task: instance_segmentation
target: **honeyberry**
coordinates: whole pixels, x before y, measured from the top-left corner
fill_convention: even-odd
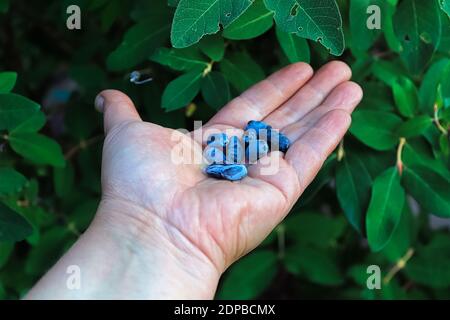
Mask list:
[[[232,163],[236,164],[238,163],[242,163],[244,155],[243,148],[241,142],[237,136],[232,136],[229,141],[226,148],[226,159],[227,163]]]
[[[221,147],[217,147],[209,145],[205,148],[205,149],[203,153],[204,157],[206,160],[208,164],[217,163],[225,163],[226,158],[224,152],[223,152]]]
[[[234,181],[243,179],[247,174],[247,169],[245,165],[239,164],[211,164],[205,168],[205,173],[213,177],[221,179],[225,179],[230,181]]]
[[[224,133],[217,133],[209,136],[207,140],[207,145],[209,145],[219,147],[224,147],[228,144],[229,140],[227,135]]]
[[[247,148],[245,153],[247,162],[251,164],[256,162],[260,158],[266,156],[269,151],[268,143],[264,140],[251,140]]]

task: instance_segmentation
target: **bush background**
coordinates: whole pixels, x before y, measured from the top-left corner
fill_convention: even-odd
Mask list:
[[[289,215],[260,246],[229,269],[220,283],[217,298],[258,298],[429,299],[450,298],[450,238],[447,219],[450,215],[449,125],[450,115],[450,0],[338,0],[336,8],[333,0],[287,0],[285,8],[275,8],[272,0],[257,0],[245,10],[222,16],[225,30],[202,37],[200,30],[179,24],[186,12],[176,6],[185,6],[188,1],[136,1],[119,0],[51,1],[0,1],[0,106],[0,299],[19,299],[85,230],[94,214],[100,197],[100,166],[103,135],[101,117],[93,109],[93,98],[103,88],[116,88],[129,94],[136,104],[143,119],[173,128],[192,128],[194,119],[206,121],[225,103],[251,85],[283,66],[296,61],[310,62],[315,69],[336,57],[314,40],[318,38],[352,67],[354,80],[364,88],[365,98],[354,115],[351,130]],[[314,22],[326,33],[313,33],[308,29],[294,29],[281,14],[283,10],[298,18],[301,26],[307,22],[299,15],[302,8],[311,8]],[[82,15],[82,30],[66,29],[66,8],[71,4],[79,4]],[[382,30],[367,30],[367,6],[373,4],[381,8]],[[382,290],[367,290],[368,265],[379,265],[382,275]],[[133,69],[151,75],[154,81],[143,85],[130,84],[129,74]],[[170,33],[175,10],[174,24],[190,33],[185,38]],[[219,21],[207,20],[212,33]],[[244,0],[236,0],[235,4],[250,4]],[[341,12],[343,29],[338,29]],[[341,32],[346,42],[339,42]],[[240,16],[232,22],[225,21]]]

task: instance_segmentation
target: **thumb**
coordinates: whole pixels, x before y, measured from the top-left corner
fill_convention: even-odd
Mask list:
[[[106,135],[113,128],[123,123],[135,121],[142,121],[133,103],[129,97],[123,93],[119,91],[115,90],[105,90],[98,94],[95,100],[95,106],[98,111],[103,113],[104,117],[104,129]]]

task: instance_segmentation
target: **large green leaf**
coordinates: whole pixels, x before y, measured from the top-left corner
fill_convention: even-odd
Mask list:
[[[433,114],[433,106],[436,102],[437,92],[438,86],[446,70],[450,70],[450,59],[444,58],[439,60],[432,64],[425,74],[421,83],[419,91],[419,95],[420,109],[425,112],[429,114]]]
[[[402,47],[400,42],[395,34],[393,23],[393,17],[395,13],[397,6],[398,0],[387,0],[384,1],[382,21],[382,30],[387,43],[390,49],[396,52],[400,51]]]
[[[383,249],[390,239],[399,223],[405,199],[405,193],[400,183],[400,177],[397,168],[394,167],[387,170],[375,179],[372,190],[371,198],[366,217],[366,226],[368,242],[373,251],[379,251]]]
[[[397,36],[402,45],[402,49],[400,55],[405,63],[413,74],[418,74],[423,70],[430,60],[433,54],[439,45],[441,37],[441,19],[440,12],[437,0],[424,1],[422,0],[403,0],[400,4],[394,17],[394,29]]]
[[[415,255],[411,259],[406,266],[405,271],[409,278],[414,282],[435,288],[448,288],[450,285],[450,239],[448,235],[437,234],[428,245],[419,247]]]
[[[43,112],[39,111],[38,111],[34,113],[27,119],[11,130],[12,133],[23,132],[36,132],[38,131],[45,125],[46,121],[46,116]]]
[[[450,181],[424,166],[416,165],[414,166],[408,167],[404,170],[403,179],[403,184],[408,193],[413,196],[420,205],[431,213],[443,217],[450,217]]]
[[[343,233],[346,228],[347,224],[345,220],[342,216],[331,218],[319,213],[301,212],[301,213],[289,215],[288,219],[283,223],[287,237],[291,240],[301,244],[310,244],[322,248],[330,247],[336,245],[338,239]]]
[[[23,122],[29,119],[34,113],[38,112],[40,108],[39,104],[19,95],[10,93],[0,94],[0,130],[7,129],[5,130],[10,130],[16,127]]]
[[[369,49],[380,35],[382,30],[380,29],[369,29],[367,25],[368,23],[368,15],[367,10],[369,6],[374,5],[378,6],[379,8],[383,7],[383,2],[386,0],[350,0],[350,10],[349,14],[350,26],[350,30],[352,38],[352,50],[365,51]],[[380,20],[384,12],[380,12]]]
[[[250,299],[258,297],[269,285],[271,283],[277,272],[277,256],[273,251],[258,250],[241,259],[231,267],[224,277],[223,284],[218,293],[217,298],[222,299]]]
[[[175,79],[168,84],[164,91],[162,98],[162,106],[166,111],[170,111],[178,109],[187,106],[196,96],[200,89],[202,77],[202,69],[195,69]]]
[[[205,76],[202,81],[201,91],[204,99],[206,103],[215,109],[219,109],[227,103],[231,98],[230,89],[228,83],[222,74],[216,71],[212,71]]]
[[[408,249],[414,245],[416,234],[415,222],[415,218],[412,213],[406,200],[404,205],[400,220],[397,227],[394,231],[389,241],[386,246],[382,249],[381,253],[392,263],[396,263],[400,259],[407,253]]]
[[[338,199],[341,207],[350,223],[359,233],[364,234],[364,216],[370,197],[370,190],[372,183],[372,179],[363,162],[355,154],[348,154],[338,163],[336,175],[336,190]]]
[[[178,5],[174,15],[171,33],[171,40],[173,47],[178,48],[187,47],[199,41],[204,35],[218,33],[220,24],[224,29],[235,20],[252,4],[252,0],[211,0],[199,1],[181,0]]]
[[[396,104],[397,108],[401,115],[408,117],[412,117],[416,113],[418,106],[418,93],[417,89],[414,84],[409,78],[405,77],[398,77],[393,84],[392,88],[394,100]]]
[[[284,1],[274,0],[264,0],[268,9],[275,12],[274,18],[278,26],[284,31],[290,33],[296,33],[298,36],[320,42],[324,46],[334,55],[341,55],[345,47],[342,29],[342,19],[337,5],[334,0],[288,0]]]
[[[65,160],[61,148],[57,142],[43,135],[34,133],[13,132],[9,137],[9,141],[12,149],[25,158],[37,164],[48,164],[57,167],[63,167],[65,164]]]
[[[410,119],[399,126],[398,131],[398,135],[402,137],[409,138],[421,135],[422,134],[432,125],[433,121],[433,119],[429,116],[425,115],[421,115]]]
[[[14,88],[17,78],[17,73],[15,72],[0,72],[0,93],[8,93]]]
[[[13,242],[23,240],[33,232],[31,225],[27,221],[27,220],[4,204],[0,202],[0,241],[9,241]]]
[[[287,249],[285,254],[284,263],[287,270],[295,275],[299,275],[304,277],[313,283],[330,286],[334,286],[342,284],[344,278],[334,258],[325,251],[326,250],[307,247],[303,245],[296,245]]]
[[[198,48],[190,47],[191,48],[180,49],[176,49],[160,48],[155,51],[153,55],[150,56],[150,60],[169,67],[172,69],[180,71],[188,71],[195,68],[207,68],[208,62],[204,56],[199,52]]]
[[[286,55],[289,61],[293,63],[301,61],[309,63],[310,61],[310,52],[307,40],[299,37],[292,33],[288,33],[283,31],[277,27],[276,30],[276,35],[279,43],[283,51]]]
[[[220,63],[220,67],[222,72],[225,77],[229,82],[237,91],[242,92],[252,85],[259,81],[263,80],[265,77],[264,72],[260,66],[246,53],[242,52],[237,52],[232,54],[227,58]]]
[[[358,110],[352,115],[353,121],[349,131],[361,141],[370,147],[380,151],[388,150],[394,147],[398,142],[399,137],[397,133],[397,128],[403,121],[397,116],[395,114],[381,111],[369,110]]]
[[[160,19],[150,19],[139,22],[127,31],[121,44],[107,57],[107,64],[109,69],[117,71],[125,70],[139,64],[152,54],[156,48],[160,47],[168,36],[170,26],[169,22],[161,17]]]
[[[0,167],[0,195],[8,195],[19,191],[23,187],[27,180],[24,176],[15,170],[9,167],[3,167],[5,168]]]
[[[270,29],[273,24],[273,12],[269,11],[265,6],[262,0],[256,0],[243,14],[232,23],[224,30],[223,35],[226,38],[234,40],[241,40],[254,38],[261,35],[269,29]]]
[[[200,50],[207,56],[212,60],[217,62],[222,60],[225,52],[225,43],[223,37],[217,34],[213,35],[207,36],[200,41],[199,46]]]

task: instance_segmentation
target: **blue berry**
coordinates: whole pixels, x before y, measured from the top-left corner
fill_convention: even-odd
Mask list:
[[[203,153],[204,158],[206,159],[208,164],[215,163],[224,163],[226,159],[221,147],[216,147],[209,145],[205,148],[205,149]]]
[[[209,145],[219,147],[224,147],[228,144],[229,140],[227,135],[224,133],[217,133],[209,136],[207,140],[207,145]]]
[[[258,135],[256,130],[254,129],[249,129],[245,131],[243,137],[243,141],[246,147],[248,146],[251,141],[254,141],[258,139]]]
[[[250,120],[252,121],[249,121],[244,129],[245,130],[251,129],[255,129],[257,131],[264,129],[268,130],[272,129],[272,127],[264,122],[262,121]]]
[[[269,151],[268,143],[264,140],[252,140],[254,141],[250,141],[245,153],[246,155],[246,159],[248,163],[255,163],[259,158],[266,156]]]
[[[233,135],[230,139],[229,143],[227,144],[226,153],[226,159],[227,163],[242,163],[244,154],[242,145],[238,137]]]
[[[247,176],[247,169],[245,165],[239,164],[211,164],[205,168],[205,173],[212,177],[233,181],[240,180]]]
[[[270,140],[268,140],[270,150],[278,150],[284,153],[286,153],[288,149],[290,146],[290,141],[288,137],[282,133],[280,132],[272,131]]]

